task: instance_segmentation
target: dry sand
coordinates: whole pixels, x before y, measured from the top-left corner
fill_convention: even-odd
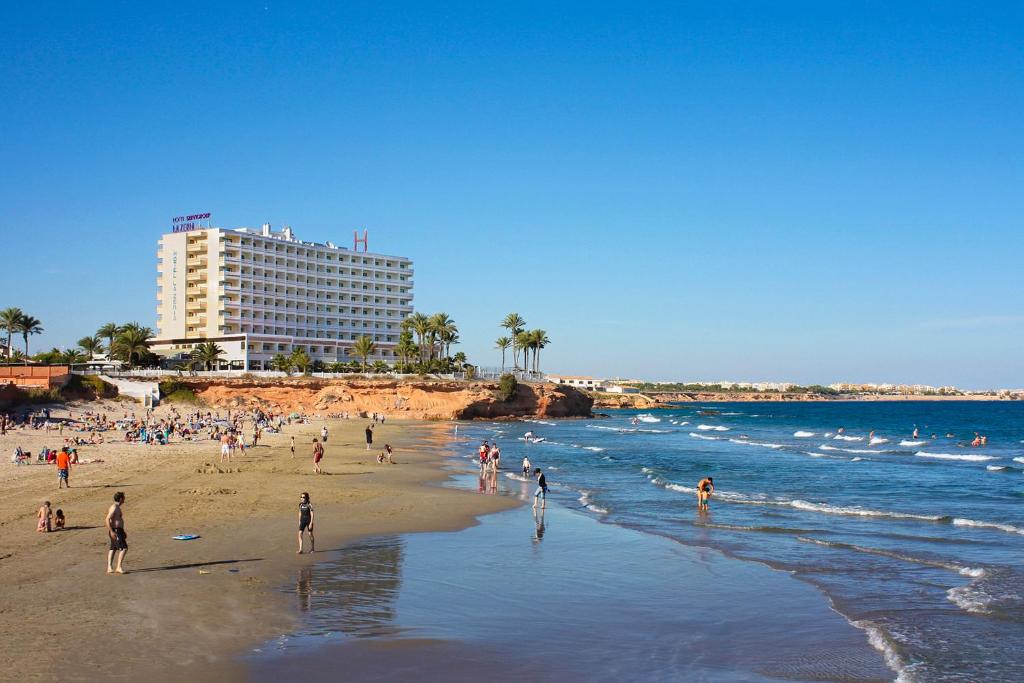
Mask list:
[[[296,568],[316,560],[316,555],[295,555],[298,494],[308,490],[316,510],[317,553],[336,549],[358,537],[406,532],[457,529],[473,523],[476,516],[508,507],[510,500],[437,487],[447,476],[440,466],[450,426],[389,421],[375,430],[375,451],[365,451],[363,430],[368,420],[314,419],[311,424],[286,426],[283,434],[265,434],[260,446],[222,466],[217,442],[207,440],[150,447],[124,443],[120,432],[104,433],[110,444],[79,447],[80,458],[105,461],[72,467],[70,490],[59,490],[53,465],[14,466],[8,458],[17,445],[35,454],[44,446],[59,447],[63,441],[56,432],[14,431],[0,438],[0,587],[0,670],[6,680],[114,680],[241,680],[245,674],[234,658],[255,646],[290,629],[295,615],[285,593],[274,590],[294,579]],[[126,492],[124,513],[129,545],[124,577],[105,574],[107,539],[103,521],[115,490]],[[35,532],[37,509],[44,499],[66,512],[69,529],[47,534]],[[330,432],[321,477],[312,473],[311,440],[326,423]],[[395,448],[396,465],[378,465],[375,456],[386,441]],[[170,539],[175,533],[199,533],[202,539],[184,542]],[[125,407],[108,403],[107,413],[120,416]],[[296,458],[289,456],[289,437],[296,436]]]

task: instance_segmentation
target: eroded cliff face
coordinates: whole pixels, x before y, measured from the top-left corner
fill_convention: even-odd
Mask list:
[[[353,414],[381,413],[389,416],[431,420],[468,419],[494,419],[524,417],[589,417],[594,400],[576,389],[550,384],[520,384],[513,400],[504,403],[496,400],[497,384],[492,382],[466,382],[423,380],[346,380],[307,378],[261,379],[185,378],[178,380],[192,389],[203,404],[220,409],[258,408],[280,411],[295,411],[328,415],[346,412]]]

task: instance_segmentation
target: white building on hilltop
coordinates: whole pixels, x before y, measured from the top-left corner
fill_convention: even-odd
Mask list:
[[[266,223],[259,229],[202,227],[189,218],[185,228],[177,224],[174,231],[160,237],[157,255],[157,337],[150,350],[167,357],[188,354],[197,343],[216,342],[225,352],[224,365],[236,369],[255,370],[268,369],[273,355],[303,349],[314,361],[333,362],[353,359],[347,352],[356,338],[367,335],[377,343],[376,359],[393,360],[402,320],[412,313],[413,267],[408,258],[365,252],[299,240],[288,227],[276,232]]]

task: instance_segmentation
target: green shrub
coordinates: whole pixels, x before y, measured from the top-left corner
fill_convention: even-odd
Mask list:
[[[516,396],[517,392],[518,384],[514,375],[510,374],[505,374],[500,377],[497,400],[501,402],[509,402]]]
[[[190,403],[195,404],[200,402],[195,393],[188,385],[176,380],[164,380],[159,383],[159,389],[161,400],[167,402]]]
[[[99,398],[115,398],[118,394],[117,387],[103,380],[98,375],[73,375],[61,391],[66,398],[82,398],[91,400]]]

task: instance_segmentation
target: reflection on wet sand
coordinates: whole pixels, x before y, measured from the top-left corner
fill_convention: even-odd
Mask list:
[[[395,623],[395,604],[401,585],[401,568],[405,542],[399,537],[382,537],[347,547],[334,559],[299,568],[295,589],[300,610],[305,614],[303,620],[304,627],[296,636],[310,636],[339,633],[355,637],[370,637],[394,635],[400,632]]]

